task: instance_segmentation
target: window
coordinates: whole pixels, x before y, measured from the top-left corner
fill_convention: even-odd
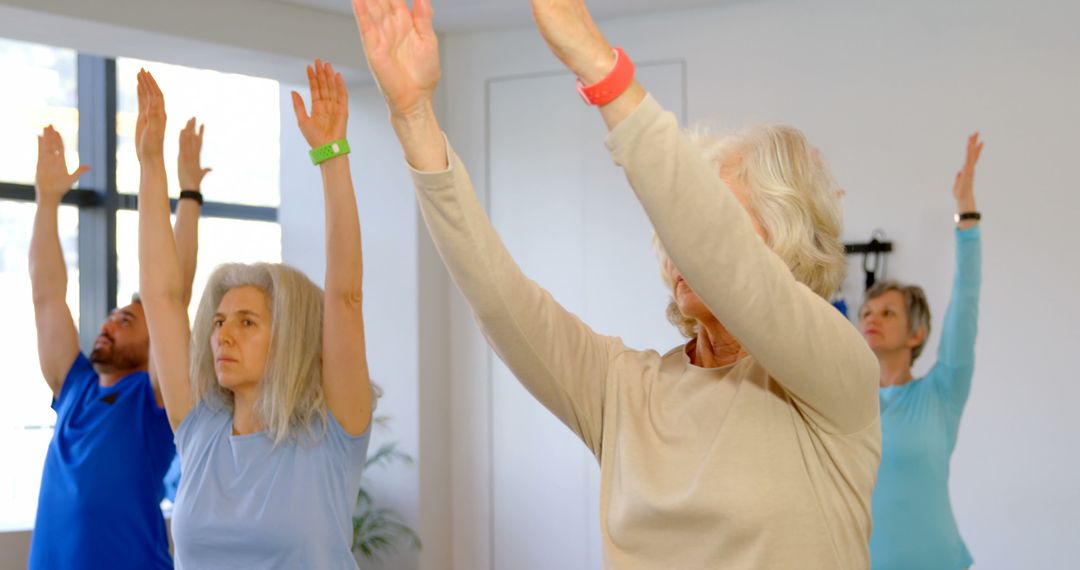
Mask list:
[[[137,194],[139,169],[133,139],[136,114],[135,75],[140,66],[152,71],[165,91],[169,122],[165,141],[172,197],[179,195],[175,157],[178,133],[191,115],[207,125],[202,164],[214,169],[202,186],[206,201],[200,223],[200,257],[193,297],[197,302],[209,273],[221,262],[281,261],[281,234],[276,212],[280,201],[280,93],[277,81],[130,59],[112,60],[66,50],[0,38],[0,75],[21,78],[19,89],[0,90],[0,151],[6,159],[0,162],[0,294],[5,299],[1,337],[9,379],[0,386],[0,446],[8,455],[0,465],[0,531],[32,528],[43,465],[56,417],[50,406],[51,394],[40,374],[28,268],[29,243],[35,210],[33,184],[37,147],[35,138],[46,124],[53,124],[64,138],[69,168],[88,161],[93,170],[76,189],[67,194],[60,211],[60,237],[68,271],[68,302],[86,348],[111,308],[127,303],[138,284],[137,245]],[[80,141],[90,151],[79,162]]]
[[[280,137],[280,91],[276,81],[240,75],[120,58],[117,62],[117,186],[121,193],[138,194],[139,169],[134,146],[134,133],[137,114],[136,75],[143,66],[153,73],[165,96],[168,127],[164,148],[171,197],[177,197],[181,189],[176,176],[176,157],[179,131],[192,116],[207,127],[202,155],[203,166],[215,169],[205,180],[202,190],[206,200],[261,206],[279,205]]]
[[[4,392],[0,400],[0,448],[5,451],[4,468],[0,468],[0,530],[25,526],[27,512],[32,518],[37,502],[37,489],[40,484],[42,465],[56,416],[50,406],[51,393],[40,374],[36,337],[33,333],[34,319],[28,264],[28,252],[35,207],[32,203],[0,200],[0,295],[4,300],[4,326],[0,328],[0,344],[3,348],[5,373]],[[75,319],[79,317],[79,284],[77,235],[78,213],[75,207],[61,206],[59,214],[60,239],[67,266],[69,283],[67,300]]]
[[[78,164],[78,116],[76,82],[76,54],[72,51],[0,38],[0,73],[7,78],[17,78],[18,85],[10,83],[0,90],[0,154],[5,159],[0,162],[0,181],[33,185],[37,150],[35,137],[45,125],[53,124],[64,138],[68,164]]]
[[[280,224],[273,222],[211,218],[201,218],[199,226],[199,240],[200,244],[189,315],[193,324],[199,300],[209,276],[218,265],[229,262],[247,263],[260,262],[281,262],[281,237]],[[138,286],[138,251],[137,247],[138,215],[133,211],[120,211],[117,219],[118,287],[117,306],[127,304]]]

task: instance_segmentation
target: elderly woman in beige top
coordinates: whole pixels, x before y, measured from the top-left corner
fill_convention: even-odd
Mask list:
[[[368,62],[387,102],[392,123],[411,168],[422,215],[450,273],[472,307],[487,340],[526,388],[584,441],[599,461],[601,472],[601,526],[606,568],[841,569],[867,568],[871,496],[880,454],[876,359],[854,327],[826,301],[843,274],[838,197],[824,164],[798,131],[784,127],[761,128],[735,138],[691,140],[636,82],[600,110],[611,131],[607,144],[653,224],[675,307],[671,314],[692,339],[664,354],[627,348],[618,338],[597,334],[522,273],[498,238],[475,194],[463,164],[449,146],[433,112],[432,94],[441,73],[430,0],[415,0],[411,11],[402,0],[353,0]],[[580,0],[533,0],[534,17],[554,53],[586,84],[596,83],[612,69],[613,57]]]

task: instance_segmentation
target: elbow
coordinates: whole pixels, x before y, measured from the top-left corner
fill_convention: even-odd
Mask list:
[[[183,307],[183,292],[178,288],[174,289],[170,288],[157,289],[153,287],[146,286],[145,282],[140,282],[140,286],[139,297],[142,304],[148,311],[152,311],[156,308],[177,307]]]
[[[363,303],[363,296],[362,287],[328,287],[325,292],[326,303],[328,308],[334,307],[340,310],[361,310]]]

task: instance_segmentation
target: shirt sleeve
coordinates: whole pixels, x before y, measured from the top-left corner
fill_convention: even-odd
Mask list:
[[[597,458],[601,449],[603,404],[610,359],[623,346],[619,340],[596,333],[555,301],[550,294],[524,275],[502,243],[479,201],[463,164],[448,145],[449,170],[437,173],[412,172],[422,215],[450,275],[467,300],[482,331],[491,346],[528,391],[582,439]]]
[[[354,436],[347,433],[333,414],[327,410],[327,432],[326,436],[338,457],[343,458],[341,463],[347,470],[362,470],[367,460],[371,435],[375,422],[371,421],[368,427],[363,433]]]
[[[935,379],[935,386],[946,401],[958,412],[965,406],[970,391],[975,361],[975,343],[977,331],[978,310],[981,282],[981,242],[980,229],[977,225],[966,230],[956,229],[956,267],[950,302],[944,320],[938,351],[938,359],[930,376]]]
[[[65,378],[58,396],[52,400],[51,408],[59,414],[65,413],[71,408],[74,399],[78,397],[77,395],[83,392],[86,383],[96,378],[96,374],[88,358],[82,352],[78,353]]]
[[[193,439],[199,437],[199,432],[203,430],[203,426],[206,422],[205,416],[211,415],[211,412],[204,401],[199,401],[185,417],[175,432],[174,439],[175,448],[177,453],[181,458],[181,470],[186,468],[184,460],[187,453],[190,449]]]
[[[823,429],[834,433],[850,433],[863,429],[878,418],[878,362],[852,323],[826,301],[796,279],[786,265],[755,233],[747,213],[723,181],[678,126],[675,116],[663,110],[651,96],[609,134],[607,144],[616,163],[623,167],[629,181],[666,250],[684,277],[722,324],[792,397],[804,412]]]
[[[151,381],[148,374],[143,373],[141,378],[139,378],[141,395],[142,409],[140,417],[144,419],[145,424],[142,428],[146,437],[146,443],[149,455],[153,458],[156,473],[161,473],[163,478],[176,454],[173,431],[169,422],[165,409],[158,406]]]

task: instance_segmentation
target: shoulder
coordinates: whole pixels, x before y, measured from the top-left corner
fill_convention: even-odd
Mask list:
[[[231,421],[231,412],[209,404],[204,400],[200,400],[186,415],[175,433],[175,440],[178,448],[186,447],[199,440],[205,439],[209,434],[219,431],[226,424]]]
[[[98,376],[92,365],[86,355],[81,352],[77,355],[66,375],[59,394],[56,400],[58,404],[71,399],[75,393],[83,393],[88,386],[96,385]]]

